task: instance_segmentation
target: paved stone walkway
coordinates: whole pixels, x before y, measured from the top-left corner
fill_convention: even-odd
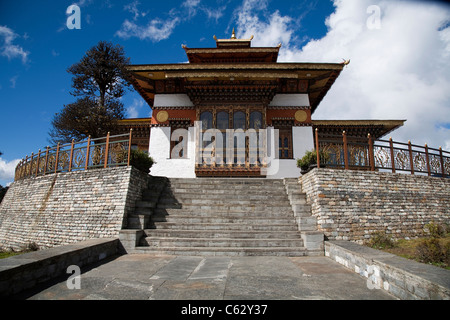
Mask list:
[[[211,256],[212,257],[129,254],[111,259],[107,262],[82,271],[80,278],[80,289],[68,290],[67,283],[70,274],[49,286],[21,295],[21,299],[44,299],[129,300],[267,300],[364,300],[395,299],[383,290],[369,289],[367,285],[367,279],[350,271],[327,257],[233,257]]]

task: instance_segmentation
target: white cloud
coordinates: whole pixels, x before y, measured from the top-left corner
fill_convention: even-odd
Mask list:
[[[138,1],[133,1],[133,2],[128,4],[124,6],[124,10],[125,10],[133,14],[134,15],[133,20],[137,20],[140,17],[144,17],[149,13],[147,12],[142,12],[138,9],[138,5],[141,3]]]
[[[120,30],[116,32],[116,35],[122,38],[127,39],[132,37],[136,37],[142,40],[150,40],[156,42],[169,38],[177,24],[179,23],[179,18],[175,18],[164,21],[158,18],[152,20],[145,26],[141,26],[127,19],[124,21]]]
[[[211,8],[203,7],[201,8],[206,15],[207,15],[208,19],[212,19],[218,22],[218,21],[223,15],[226,8],[226,6],[221,6],[223,7],[215,8]]]
[[[139,116],[140,111],[144,105],[144,101],[141,99],[133,98],[133,103],[129,106],[127,108],[127,114],[129,118],[138,118]]]
[[[245,0],[237,18],[239,29],[239,36],[247,37],[254,33],[255,37],[253,45],[275,45],[279,42],[283,43],[279,58],[279,62],[341,62],[342,58],[351,59],[351,63],[344,69],[315,113],[312,119],[406,119],[405,125],[391,134],[395,140],[404,141],[410,140],[418,145],[426,143],[434,147],[440,146],[450,148],[450,59],[450,8],[433,2],[369,0],[334,0],[335,10],[325,21],[329,31],[323,38],[309,41],[304,47],[298,48],[294,36],[297,27],[291,23],[293,18],[280,15],[278,11],[266,15],[263,21],[255,14],[255,7],[267,9],[267,1]],[[376,5],[380,10],[380,29],[368,28],[367,21],[375,16],[366,10],[372,5]]]
[[[200,3],[200,0],[186,0],[182,3],[182,7],[186,8],[188,11],[188,18],[190,18],[196,15],[197,14],[197,10]]]
[[[4,180],[9,182],[14,180],[15,173],[15,169],[17,165],[21,160],[19,159],[13,160],[8,162],[4,160],[0,157],[0,180]]]
[[[11,78],[10,79],[11,86],[10,87],[14,89],[16,87],[16,83],[18,78],[18,75],[17,75],[15,76],[14,76]]]
[[[148,15],[148,12],[144,12],[138,9],[140,2],[136,0],[124,6],[124,10],[134,15],[131,22],[128,18],[122,24],[121,28],[117,31],[115,35],[124,39],[128,39],[135,36],[141,40],[150,40],[156,42],[163,40],[168,39],[177,25],[179,24],[180,20],[175,9],[170,10],[168,13],[169,17],[165,20],[161,19],[157,17],[150,19],[146,25],[141,24],[138,20]]]
[[[167,39],[171,36],[175,28],[181,23],[189,20],[198,14],[198,12],[203,12],[209,19],[213,19],[217,22],[223,15],[226,5],[219,7],[210,8],[203,5],[201,5],[201,0],[184,0],[179,7],[171,9],[168,13],[168,19],[163,19],[156,17],[149,19],[147,24],[138,23],[139,18],[145,17],[149,14],[138,9],[140,2],[136,0],[124,6],[124,10],[127,11],[133,15],[132,21],[126,19],[122,24],[121,28],[116,33],[116,35],[124,39],[128,39],[132,37],[136,37],[142,40],[150,40],[156,42]]]
[[[29,52],[26,51],[18,45],[12,43],[18,36],[13,30],[5,26],[0,26],[0,38],[3,38],[3,40],[0,44],[0,54],[6,57],[10,60],[16,58],[20,58],[24,64],[28,61]]]

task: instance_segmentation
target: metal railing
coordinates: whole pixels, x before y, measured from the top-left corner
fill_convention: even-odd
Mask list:
[[[403,171],[413,174],[417,173],[440,177],[450,177],[450,152],[443,151],[441,147],[439,149],[427,147],[427,145],[421,146],[413,144],[409,140],[408,143],[394,142],[391,137],[389,140],[373,140],[369,133],[366,138],[348,136],[344,130],[342,135],[322,135],[319,139],[318,128],[315,131],[315,139],[318,167],[323,166],[346,169],[367,170],[373,171],[378,170],[386,170],[394,172]],[[326,160],[319,158],[319,151],[324,151],[328,156]]]
[[[119,166],[130,165],[130,160],[132,129],[128,134],[112,135],[108,133],[106,137],[91,139],[90,137],[86,140],[78,142],[73,141],[68,144],[59,144],[53,147],[48,147],[43,151],[39,150],[36,154],[33,153],[20,161],[15,170],[15,179],[16,181],[21,179],[54,173],[63,172],[67,172],[97,168],[105,168],[115,166]]]

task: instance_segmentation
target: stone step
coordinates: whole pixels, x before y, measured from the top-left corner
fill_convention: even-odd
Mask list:
[[[292,223],[283,223],[276,220],[276,223],[266,224],[247,224],[225,223],[196,223],[195,225],[187,224],[182,224],[174,222],[157,222],[157,229],[151,229],[154,230],[163,230],[167,229],[186,230],[190,230],[194,229],[197,230],[214,231],[221,230],[234,231],[232,230],[241,231],[253,231],[276,232],[284,232],[297,231],[298,227]]]
[[[136,201],[135,206],[137,208],[154,208],[156,207],[156,203],[151,201]]]
[[[213,200],[230,200],[237,201],[241,200],[256,201],[288,201],[288,196],[284,193],[260,193],[262,192],[250,193],[240,192],[235,194],[219,193],[199,193],[192,192],[190,193],[166,194],[161,195],[158,199],[158,202],[168,202],[173,201],[178,202],[182,202],[186,200],[198,199]],[[152,197],[151,195],[145,196],[143,194],[143,199],[149,199]]]
[[[231,206],[227,204],[181,204],[177,205],[171,204],[158,204],[156,209],[173,209],[171,212],[176,213],[173,210],[178,210],[182,209],[183,212],[195,212],[199,211],[216,212],[234,212],[238,213],[263,212],[269,213],[274,212],[288,212],[292,213],[292,209],[291,205],[287,204],[282,206],[278,205],[273,206],[268,204],[264,204],[250,205],[247,206],[243,205],[233,205]]]
[[[303,247],[303,241],[301,238],[297,239],[279,239],[275,238],[267,239],[227,238],[180,238],[158,237],[151,236],[145,238],[142,242],[143,245],[147,245],[151,247],[184,247],[188,246],[199,247],[271,247],[272,249],[275,247]]]
[[[267,255],[300,256],[307,254],[303,233],[310,230],[314,231],[315,221],[310,215],[311,207],[307,202],[297,178],[289,179],[210,178],[176,179],[163,179],[156,179],[160,185],[151,186],[142,193],[142,200],[136,202],[134,215],[130,215],[136,226],[143,225],[140,229],[144,234],[135,250],[144,253],[159,253],[183,255]]]
[[[281,224],[286,224],[291,223],[295,226],[295,221],[291,218],[279,218],[257,217],[259,218],[251,217],[238,217],[226,216],[222,217],[212,216],[202,216],[180,215],[176,216],[170,215],[171,216],[159,217],[152,217],[153,222],[157,225],[158,222],[170,222],[184,224],[210,223],[219,224],[233,223],[237,224],[250,225],[256,225],[276,223]]]
[[[275,249],[263,247],[236,247],[232,248],[228,247],[194,247],[190,246],[182,247],[149,247],[139,246],[134,249],[134,253],[153,254],[182,255],[214,256],[294,256],[292,257],[308,255],[305,247],[298,247],[294,248],[290,247],[276,247]]]
[[[190,190],[186,189],[173,189],[169,192],[165,192],[161,194],[161,198],[170,197],[177,199],[180,197],[187,198],[196,198],[199,196],[209,196],[212,198],[231,198],[242,197],[243,195],[250,196],[256,196],[255,201],[259,198],[269,198],[273,196],[288,199],[288,195],[284,192],[279,190],[248,190],[244,188],[240,189],[214,189],[202,188],[197,191]]]
[[[244,189],[251,190],[258,190],[262,191],[277,190],[281,191],[281,186],[285,191],[285,187],[282,185],[258,184],[196,184],[180,183],[172,184],[168,185],[164,190],[168,190],[168,188],[172,190],[194,190],[206,188],[209,189],[234,190],[240,190]]]
[[[263,201],[259,200],[243,199],[202,199],[191,198],[187,199],[179,199],[179,203],[182,203],[182,207],[185,207],[189,205],[194,205],[217,206],[226,206],[230,207],[239,206],[245,206],[250,208],[267,206],[268,207],[289,207],[290,203],[287,199],[266,199]],[[173,204],[168,202],[166,203],[158,203],[158,207],[162,206],[160,205]],[[154,203],[139,201],[143,203],[153,204]]]
[[[144,230],[147,237],[155,237],[178,238],[217,238],[240,239],[295,239],[297,240],[301,238],[301,234],[297,231],[286,231],[282,232],[274,231],[231,230],[204,230],[196,229],[190,230],[168,229],[147,229]]]
[[[145,211],[136,209],[135,214],[139,214],[152,215],[152,218],[158,219],[161,218],[194,217],[202,217],[240,219],[250,218],[271,219],[285,219],[293,222],[295,217],[293,216],[292,211],[286,210],[270,211],[236,211],[231,208],[228,210],[216,210],[212,209],[204,210],[164,209],[157,208],[150,211]]]
[[[284,185],[283,179],[277,179],[255,178],[169,178],[170,184],[188,184],[192,185],[199,184],[205,185],[206,184],[216,184],[223,185],[230,184],[237,185],[241,184],[250,185],[254,184],[265,185]]]

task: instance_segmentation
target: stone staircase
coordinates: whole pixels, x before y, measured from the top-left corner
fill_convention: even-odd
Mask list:
[[[129,252],[176,254],[177,255],[265,255],[289,256],[323,255],[323,234],[316,232],[316,221],[311,215],[311,211],[297,179],[281,179],[277,180],[253,178],[222,178],[170,179],[152,176],[148,190],[143,191],[142,200],[137,202],[134,214],[128,217],[128,230],[122,230],[120,234],[121,241]]]

